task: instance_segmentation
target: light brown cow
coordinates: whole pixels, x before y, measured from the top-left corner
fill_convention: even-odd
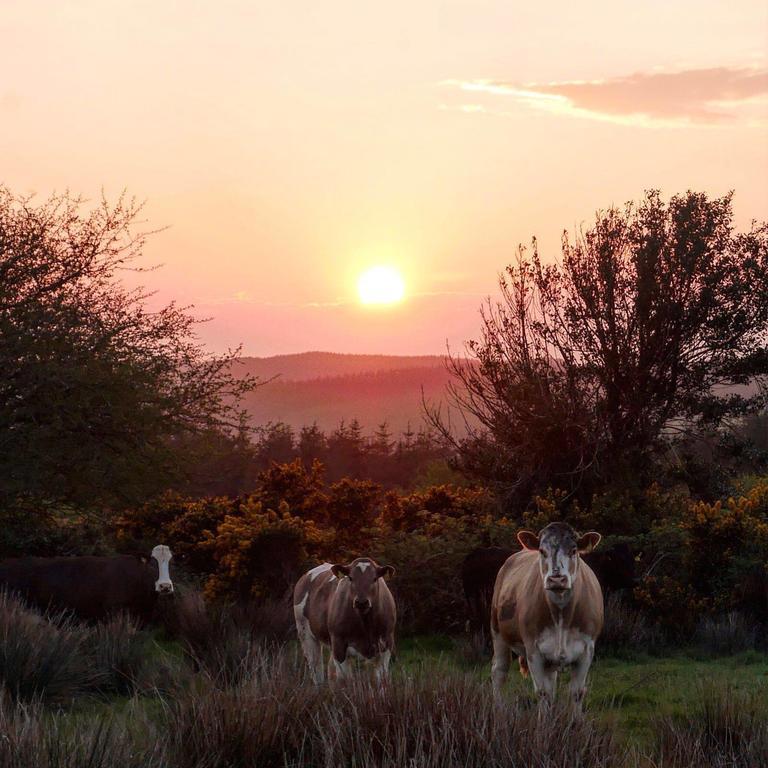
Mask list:
[[[396,605],[384,577],[395,573],[391,566],[380,566],[370,558],[358,558],[348,565],[325,563],[314,568],[300,578],[294,590],[294,612],[298,635],[314,680],[319,684],[324,678],[323,645],[330,646],[331,650],[328,667],[329,678],[348,675],[350,671],[349,657],[356,657],[375,662],[377,680],[381,682],[388,676],[388,666],[394,646],[394,631],[396,620]]]
[[[570,690],[574,709],[580,713],[585,691],[586,678],[593,658],[595,642],[603,627],[603,595],[598,581],[593,572],[580,557],[596,547],[601,538],[600,533],[590,532],[580,536],[566,523],[551,523],[537,535],[528,531],[518,532],[518,538],[524,549],[508,558],[496,577],[491,613],[491,632],[494,650],[492,672],[494,692],[498,699],[509,669],[511,651],[518,655],[521,673],[526,677],[529,670],[539,699],[540,713],[554,700],[558,671],[572,666]]]

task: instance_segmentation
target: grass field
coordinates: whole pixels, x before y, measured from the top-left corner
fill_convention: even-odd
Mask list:
[[[590,675],[586,708],[600,720],[614,727],[623,740],[646,747],[653,742],[654,723],[660,716],[684,716],[713,688],[731,688],[736,692],[768,697],[768,654],[750,650],[736,655],[705,659],[697,649],[679,650],[670,655],[656,656],[638,653],[632,658],[602,657],[598,651]],[[439,675],[449,671],[458,671],[490,683],[490,661],[466,661],[463,642],[448,637],[430,636],[403,639],[399,644],[397,674],[407,674],[421,669],[424,673]],[[513,663],[508,682],[508,697],[535,706],[531,681],[522,678]],[[558,699],[567,700],[567,673],[560,676]]]
[[[142,631],[124,616],[99,627],[82,626],[67,619],[44,620],[8,598],[1,598],[0,615],[0,768],[317,768],[709,768],[762,768],[768,764],[768,654],[749,651],[735,655],[705,656],[701,648],[653,656],[629,649],[622,658],[599,654],[592,670],[585,720],[574,722],[565,706],[556,708],[544,724],[538,724],[531,682],[512,669],[504,708],[494,705],[489,678],[490,661],[467,637],[423,636],[401,638],[387,687],[373,686],[364,671],[338,685],[313,685],[296,640],[270,641],[225,613],[218,620],[192,612],[193,622],[172,641],[165,633]],[[566,679],[560,679],[560,702],[567,701]]]

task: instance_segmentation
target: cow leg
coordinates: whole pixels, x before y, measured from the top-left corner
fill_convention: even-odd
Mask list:
[[[389,666],[391,655],[391,651],[388,649],[384,649],[379,655],[375,664],[375,678],[377,683],[381,686],[389,680]]]
[[[508,675],[510,663],[510,647],[498,632],[491,628],[491,632],[493,645],[493,657],[491,670],[491,674],[494,697],[498,703],[502,700],[502,689]]]
[[[338,678],[341,679],[348,677],[351,672],[348,656],[348,649],[346,644],[336,637],[332,637],[331,657],[335,672],[334,679]]]
[[[321,643],[317,640],[311,630],[308,619],[304,614],[306,598],[301,603],[294,606],[294,611],[298,636],[314,682],[318,684],[322,683],[324,679],[324,669],[322,648]]]
[[[594,652],[594,642],[589,642],[586,647],[583,654],[579,657],[575,663],[571,673],[570,689],[572,709],[575,718],[580,718],[582,714],[583,702],[586,695],[586,681],[593,658]]]
[[[557,669],[553,667],[548,667],[542,654],[535,650],[526,653],[530,673],[538,699],[538,716],[540,722],[549,711],[554,700],[557,680]]]

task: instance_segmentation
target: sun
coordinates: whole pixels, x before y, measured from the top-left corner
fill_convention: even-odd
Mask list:
[[[365,305],[385,305],[397,303],[403,299],[405,291],[404,281],[398,270],[392,266],[378,265],[369,268],[360,275],[357,286],[361,303]]]

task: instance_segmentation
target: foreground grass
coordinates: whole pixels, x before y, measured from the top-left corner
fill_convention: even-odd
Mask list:
[[[422,637],[401,639],[390,684],[381,690],[363,673],[337,686],[312,684],[296,641],[265,640],[261,618],[245,626],[226,615],[190,613],[191,627],[180,625],[175,642],[141,630],[123,618],[95,629],[32,615],[12,601],[0,601],[0,768],[270,768],[401,768],[756,768],[768,765],[768,655],[751,652],[709,659],[692,652],[656,657],[624,653],[632,658],[599,657],[593,668],[586,720],[574,722],[565,708],[556,709],[543,725],[538,724],[531,683],[512,672],[504,708],[494,706],[489,683],[489,660],[464,638]]]
[[[732,689],[735,693],[768,697],[768,654],[749,651],[735,655],[704,659],[696,649],[682,649],[670,655],[658,657],[639,653],[633,658],[597,657],[590,673],[587,709],[601,721],[612,726],[625,742],[645,748],[653,743],[659,717],[681,717],[690,712],[701,699],[703,686],[722,689]],[[439,636],[405,638],[400,642],[397,660],[398,674],[422,673],[440,675],[459,671],[490,684],[490,659],[467,661],[461,641]],[[508,683],[509,701],[522,701],[534,706],[531,681],[522,678],[513,662]],[[566,700],[568,674],[564,673],[559,682],[559,698]]]

